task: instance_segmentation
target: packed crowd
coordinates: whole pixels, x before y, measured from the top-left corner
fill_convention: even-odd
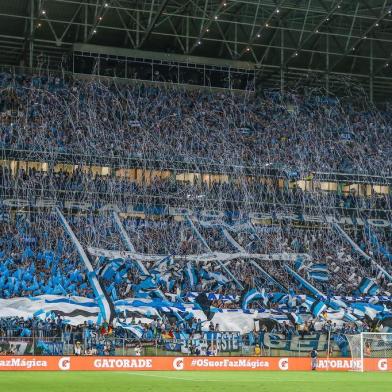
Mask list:
[[[351,193],[345,195],[316,189],[309,192],[288,185],[317,171],[376,175],[386,178],[392,174],[391,113],[340,104],[337,100],[289,95],[283,98],[270,93],[261,98],[153,87],[120,85],[93,80],[89,81],[32,75],[12,75],[4,73],[0,75],[0,145],[5,155],[19,153],[24,161],[41,154],[48,167],[42,170],[13,168],[5,161],[0,170],[0,198],[88,201],[97,206],[104,203],[159,204],[227,210],[250,210],[252,204],[269,203],[275,212],[285,204],[297,205],[299,212],[309,208],[317,216],[334,208],[356,210],[365,209],[391,209],[391,195],[364,197]],[[242,223],[237,226],[226,217],[221,221],[204,221],[197,215],[190,218],[119,216],[126,239],[111,214],[67,210],[65,218],[88,255],[94,271],[89,274],[70,237],[52,210],[24,211],[13,208],[1,210],[0,241],[0,298],[34,297],[42,294],[94,298],[90,278],[95,275],[111,300],[166,297],[181,301],[190,293],[209,293],[236,298],[232,300],[215,300],[208,304],[220,309],[241,308],[243,294],[253,289],[273,295],[282,291],[295,295],[306,291],[294,273],[328,297],[336,295],[357,295],[360,284],[369,278],[379,294],[391,295],[392,284],[380,270],[392,273],[391,236],[388,230],[353,229],[346,238],[329,225],[263,224]],[[36,336],[78,336],[87,352],[93,350],[90,338],[101,334],[128,337],[126,328],[85,324],[73,329],[56,316],[49,319],[0,318],[0,335],[21,337]],[[222,167],[232,174],[223,181],[211,182],[178,180],[173,173],[166,178],[151,177],[137,182],[119,174],[97,175],[82,167],[90,159],[116,158],[119,169],[128,168],[130,158],[161,173],[169,168],[181,164],[198,173]],[[180,322],[163,318],[147,324],[134,320],[129,323],[147,340],[176,337],[184,333],[191,336],[202,328],[197,318]],[[313,332],[314,326],[311,322],[278,324],[272,332],[295,335]],[[95,256],[90,247],[116,252],[133,251],[144,259]],[[285,176],[287,186],[282,186],[278,180],[262,181],[251,175],[258,168]],[[278,305],[263,298],[253,302],[248,308],[275,310]],[[337,327],[325,321],[322,329],[345,333],[360,326]],[[54,170],[61,156],[62,162],[78,166],[68,170]],[[363,257],[348,240],[350,236],[369,257]],[[267,261],[259,255],[280,255],[277,259]],[[258,255],[252,258],[243,256],[230,257],[233,253]],[[217,326],[212,323],[207,329],[216,332]]]
[[[141,86],[118,85],[109,82],[68,79],[47,75],[14,75],[2,73],[0,77],[1,96],[0,110],[2,114],[0,143],[3,147],[23,150],[46,151],[52,153],[73,153],[95,156],[114,156],[129,158],[151,159],[166,163],[176,161],[188,163],[225,165],[239,172],[246,167],[281,167],[291,176],[306,175],[312,171],[362,173],[390,176],[391,172],[390,158],[392,146],[389,136],[391,113],[343,105],[337,100],[325,100],[320,97],[307,98],[291,95],[282,103],[279,97],[272,95],[259,99],[225,93],[213,94],[209,92],[188,91]]]
[[[85,269],[72,243],[65,234],[54,214],[48,213],[26,215],[18,213],[13,220],[3,221],[0,228],[0,298],[36,296],[44,294],[69,295],[78,295],[92,298],[93,295],[86,276]]]
[[[288,321],[280,324],[277,323],[269,330],[264,324],[261,329],[261,333],[282,334],[288,340],[295,336],[299,336],[303,339],[308,335],[319,333],[328,334],[339,334],[352,335],[364,332],[369,332],[373,329],[365,322],[361,324],[351,323],[343,323],[339,325],[329,320],[324,322],[320,330],[317,330],[315,326],[315,320],[310,320],[301,325],[294,325]]]
[[[181,295],[188,292],[210,292],[227,295],[240,295],[245,288],[264,288],[270,292],[290,289],[299,294],[298,282],[288,268],[297,272],[302,278],[327,295],[353,295],[364,278],[372,278],[379,287],[380,294],[391,292],[391,284],[375,263],[355,252],[349,243],[330,227],[318,228],[303,228],[288,224],[275,226],[253,225],[249,223],[239,229],[234,226],[212,224],[193,218],[192,226],[188,221],[165,218],[157,220],[126,217],[120,220],[136,253],[144,255],[145,261],[138,263],[130,257],[115,261],[102,257],[90,257],[95,271],[114,300],[133,297],[144,290],[150,289],[143,266],[147,269],[159,289],[166,293]],[[46,294],[69,295],[88,297],[93,296],[85,268],[75,248],[55,214],[42,212],[29,214],[18,214],[2,223],[0,237],[0,292],[2,298]],[[94,248],[123,252],[128,250],[111,214],[87,214],[65,215],[75,234],[85,249]],[[247,258],[231,257],[222,264],[211,258],[198,259],[198,255],[207,255],[212,252],[225,255],[246,253],[256,255],[281,254],[284,260],[263,261],[255,256],[256,262],[252,263]],[[390,260],[379,252],[373,255],[365,236],[357,241],[364,250],[370,253],[378,264],[391,274],[392,270]],[[114,272],[107,275],[103,272],[109,264]],[[121,253],[114,253],[113,259],[121,259]],[[149,255],[161,256],[153,261],[149,260]],[[301,260],[299,254],[305,254],[307,259]],[[380,236],[380,241],[386,241],[385,237]]]
[[[8,353],[2,351],[1,346],[7,343],[7,347],[16,345],[14,343],[33,340],[51,342],[60,342],[77,347],[82,350],[75,355],[101,355],[110,355],[110,353],[96,351],[98,346],[109,347],[114,350],[136,342],[155,342],[160,345],[165,342],[191,340],[204,332],[217,333],[222,332],[219,325],[212,322],[203,323],[199,318],[185,324],[172,323],[165,315],[162,319],[155,319],[146,325],[132,319],[132,325],[141,330],[141,335],[137,338],[131,333],[125,329],[108,324],[98,325],[89,321],[75,326],[71,326],[60,316],[41,319],[36,317],[26,320],[21,317],[7,318],[0,318],[0,355]],[[260,330],[251,332],[242,336],[244,343],[248,340],[255,342],[260,340],[264,334],[281,335],[283,340],[289,340],[297,336],[304,339],[310,335],[327,334],[338,334],[351,335],[363,332],[378,331],[377,326],[372,326],[364,322],[360,324],[356,323],[343,323],[338,325],[330,320],[322,322],[322,325],[316,328],[314,319],[310,319],[299,326],[291,322],[261,324]],[[121,316],[114,323],[121,321]],[[249,337],[250,333],[254,337]]]
[[[305,208],[324,209],[338,209],[342,212],[346,209],[375,209],[379,210],[391,208],[391,197],[387,195],[374,193],[366,197],[357,195],[354,191],[347,194],[317,190],[305,191],[298,187],[290,188],[279,188],[277,181],[265,184],[239,176],[226,183],[213,183],[209,185],[205,182],[192,183],[185,181],[176,181],[174,177],[164,178],[153,177],[149,182],[139,182],[125,177],[109,175],[94,175],[86,169],[79,168],[72,172],[50,170],[46,171],[39,171],[35,169],[20,169],[13,173],[9,167],[3,164],[0,168],[0,193],[5,198],[19,198],[29,200],[37,198],[46,198],[59,201],[70,200],[98,203],[128,203],[144,201],[156,204],[160,203],[185,206],[208,206],[225,209],[257,207],[268,204],[273,206],[284,204]]]

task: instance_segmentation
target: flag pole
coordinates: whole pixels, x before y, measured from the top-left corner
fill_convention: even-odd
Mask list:
[[[330,341],[331,335],[331,331],[329,328],[328,332],[328,336],[327,349],[327,371],[329,371],[329,367],[330,353]]]

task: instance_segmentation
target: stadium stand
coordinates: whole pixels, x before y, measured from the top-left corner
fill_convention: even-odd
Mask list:
[[[109,355],[127,340],[158,343],[167,349],[174,340],[189,342],[187,349],[195,351],[201,333],[237,332],[243,344],[265,346],[264,333],[279,334],[289,341],[295,336],[357,333],[377,328],[387,330],[392,327],[391,300],[392,282],[390,221],[391,195],[386,185],[392,168],[391,112],[345,104],[331,97],[268,93],[259,97],[104,81],[93,78],[85,80],[57,74],[4,73],[0,73],[0,131],[3,156],[0,175],[1,196],[0,273],[1,334],[5,339],[39,337],[39,349],[48,354],[56,349],[47,340],[57,339],[71,346],[82,340],[85,352]],[[360,186],[342,192],[343,180],[331,191],[322,190],[323,175],[331,173],[338,177],[364,176]],[[218,335],[207,335],[210,342]],[[376,176],[381,185],[372,182]]]

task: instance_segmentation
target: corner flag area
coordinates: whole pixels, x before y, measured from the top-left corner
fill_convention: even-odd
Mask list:
[[[386,391],[390,388],[392,381],[392,373],[359,373],[353,372],[347,373],[325,372],[321,373],[299,372],[214,372],[168,372],[139,372],[60,372],[1,372],[0,377],[1,389],[8,392],[18,392],[22,391],[37,392],[45,391],[68,392],[90,391],[99,392],[140,392],[228,392],[232,391],[255,392],[283,392],[287,391],[294,392],[341,392],[362,391],[371,392]]]

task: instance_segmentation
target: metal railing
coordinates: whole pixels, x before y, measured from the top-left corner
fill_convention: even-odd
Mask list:
[[[0,355],[73,355],[80,353],[79,355],[118,356],[135,356],[139,355],[152,356],[176,356],[180,355],[187,356],[209,355],[226,356],[250,356],[301,357],[308,356],[313,348],[317,349],[320,357],[340,357],[349,355],[349,348],[340,348],[328,334],[321,334],[313,338],[302,338],[296,335],[290,339],[274,339],[277,335],[270,334],[270,338],[262,340],[258,337],[251,343],[246,336],[231,337],[227,339],[222,332],[222,337],[208,339],[201,337],[186,339],[164,338],[160,335],[148,340],[110,335],[89,335],[77,334],[64,334],[60,337],[41,336],[23,337],[0,337]]]
[[[364,213],[368,218],[384,218],[392,211],[386,200],[385,208],[375,208],[362,206],[354,207],[339,206],[337,202],[333,205],[321,206],[310,202],[302,204],[293,202],[282,197],[272,198],[269,201],[263,198],[259,201],[248,201],[238,200],[228,197],[223,198],[216,196],[212,193],[208,196],[201,199],[197,199],[193,198],[189,200],[180,194],[172,193],[169,190],[158,194],[152,190],[144,189],[132,192],[130,190],[113,192],[101,191],[71,190],[48,188],[43,187],[34,189],[25,187],[7,186],[0,185],[0,195],[2,199],[8,198],[18,200],[22,202],[26,201],[29,205],[34,206],[37,199],[44,199],[62,204],[62,202],[82,202],[91,203],[95,206],[107,203],[126,204],[163,205],[167,205],[173,207],[192,208],[203,207],[207,206],[219,210],[225,209],[230,210],[238,208],[255,209],[259,212],[264,212],[275,211],[278,206],[293,211],[314,214],[315,208],[319,208],[323,215],[330,213],[337,213],[343,216],[359,216]],[[367,199],[359,199],[365,202]],[[259,197],[264,194],[258,193]]]

